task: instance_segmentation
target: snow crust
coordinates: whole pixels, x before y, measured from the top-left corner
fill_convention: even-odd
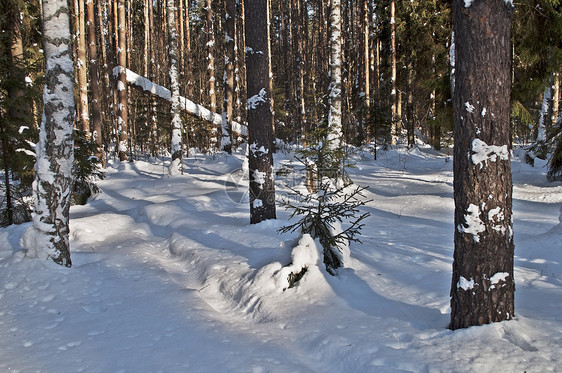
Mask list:
[[[527,166],[516,149],[512,161],[514,188],[514,220],[516,299],[516,317],[511,321],[454,331],[448,331],[454,222],[452,162],[446,156],[422,146],[408,151],[403,148],[380,152],[377,162],[366,149],[353,157],[358,166],[349,172],[357,184],[371,187],[365,192],[372,201],[364,208],[371,212],[360,237],[363,244],[351,243],[349,261],[336,278],[324,270],[319,243],[295,232],[280,235],[275,232],[288,221],[288,212],[278,209],[278,219],[249,225],[249,203],[228,197],[247,188],[247,177],[235,186],[233,177],[242,167],[247,154],[239,153],[223,158],[195,153],[184,161],[184,175],[168,176],[169,158],[108,165],[107,178],[99,183],[103,193],[71,209],[71,240],[73,268],[61,268],[47,260],[26,258],[19,241],[30,224],[0,228],[0,371],[41,372],[360,372],[495,372],[556,372],[562,364],[560,352],[562,269],[562,183],[547,183],[544,168]],[[309,267],[301,280],[285,292],[287,267]],[[287,193],[291,181],[301,186],[303,175],[276,176],[276,193]],[[275,168],[298,165],[290,155],[275,154]],[[507,278],[502,271],[490,274],[490,284],[499,288]],[[470,291],[471,279],[461,283]]]

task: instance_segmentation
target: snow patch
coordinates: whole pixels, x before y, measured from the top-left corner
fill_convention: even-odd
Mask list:
[[[491,285],[492,284],[489,289],[494,289],[498,283],[499,284],[501,282],[506,282],[506,278],[509,277],[509,273],[505,272],[499,272],[495,274],[490,278]],[[506,284],[502,285],[505,286],[505,285]]]
[[[480,217],[480,212],[479,207],[473,204],[470,204],[466,211],[466,213],[464,216],[465,220],[465,224],[460,224],[457,228],[458,232],[470,234],[473,236],[474,242],[479,242],[480,240],[478,234],[485,231],[485,226]]]
[[[505,161],[509,160],[509,153],[507,145],[498,146],[492,145],[488,145],[483,141],[477,138],[472,141],[471,152],[473,152],[468,154],[473,164],[478,166],[479,164],[481,170],[488,161],[496,162],[498,158]]]
[[[473,289],[475,286],[476,285],[473,278],[470,278],[470,280],[468,280],[462,276],[460,276],[460,278],[458,282],[457,283],[457,288],[460,288],[466,291]]]

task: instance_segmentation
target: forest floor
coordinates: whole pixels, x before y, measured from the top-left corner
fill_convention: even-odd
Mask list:
[[[279,209],[277,219],[250,226],[245,173],[241,154],[225,157],[197,155],[184,160],[184,175],[168,176],[166,160],[151,160],[111,165],[106,179],[98,183],[103,192],[84,205],[71,207],[72,269],[60,267],[48,261],[26,258],[18,241],[30,223],[0,229],[0,372],[470,372],[555,372],[562,364],[562,182],[547,183],[544,163],[531,167],[517,157],[513,158],[516,304],[515,320],[451,332],[448,328],[454,227],[453,220],[452,159],[425,147],[379,152],[377,161],[368,153],[356,155],[357,167],[349,171],[356,184],[370,187],[365,193],[370,202],[361,210],[369,213],[359,243],[351,243],[351,260],[336,278],[327,274],[323,266],[312,266],[295,288],[282,291],[275,279],[275,272],[291,261],[291,251],[298,243],[297,234],[277,234],[277,230],[288,223],[289,212]],[[275,154],[276,170],[287,170],[276,178],[278,197],[288,196],[288,186],[302,183],[304,177],[290,154]]]

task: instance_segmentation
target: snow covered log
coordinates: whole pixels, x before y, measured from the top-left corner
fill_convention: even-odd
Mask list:
[[[172,95],[170,90],[151,81],[145,77],[141,76],[130,70],[124,68],[120,66],[116,66],[113,70],[113,76],[117,77],[120,72],[125,69],[126,73],[127,82],[132,85],[159,97],[163,99],[171,102]],[[181,108],[190,114],[217,125],[222,125],[222,115],[213,112],[201,105],[197,104],[190,100],[180,95],[180,102]],[[232,130],[244,136],[247,136],[247,127],[239,123],[232,121]]]

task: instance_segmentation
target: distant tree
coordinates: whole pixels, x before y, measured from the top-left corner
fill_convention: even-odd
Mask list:
[[[511,57],[511,16],[514,8],[509,0],[497,0],[477,1],[453,0],[453,22],[455,41],[454,138],[454,156],[455,244],[451,296],[451,330],[511,319],[514,315],[514,290],[513,263],[514,253],[512,211],[512,187],[510,157],[511,132],[510,119]]]
[[[72,174],[74,154],[73,127],[75,112],[74,89],[74,72],[72,59],[70,18],[67,0],[43,0],[43,22],[44,50],[46,61],[43,119],[41,125],[39,141],[37,145],[36,177],[34,185],[34,191],[36,200],[32,226],[24,234],[21,242],[29,255],[50,258],[56,263],[67,267],[71,266],[69,238],[69,212],[73,180]]]
[[[276,219],[275,194],[275,189],[273,167],[273,131],[271,118],[272,114],[269,85],[268,28],[268,1],[260,0],[244,0],[246,25],[245,32],[246,41],[247,99],[249,177],[250,181],[249,189],[250,201],[250,222],[254,224],[269,219]]]

